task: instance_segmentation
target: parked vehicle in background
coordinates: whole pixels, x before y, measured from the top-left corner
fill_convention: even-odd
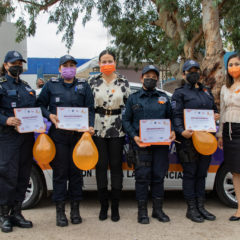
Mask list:
[[[223,153],[221,149],[217,149],[217,151],[213,154],[209,169],[208,174],[206,181],[206,190],[211,191],[216,190],[218,196],[221,201],[225,204],[230,207],[237,207],[237,202],[235,195],[232,179],[232,174],[225,169],[223,159]],[[25,200],[23,204],[23,208],[31,208],[35,206],[41,199],[46,194],[53,189],[52,182],[52,170],[50,165],[38,165],[34,160],[30,181]],[[176,152],[175,144],[173,142],[169,148],[169,156],[170,164],[168,172],[165,179],[164,184],[165,190],[182,190],[182,168],[177,157]],[[123,190],[134,190],[135,188],[134,170],[128,167],[124,156],[123,161],[123,171],[124,175],[123,182]],[[96,186],[95,169],[83,172],[84,180],[84,190],[95,190],[98,188]],[[141,88],[141,84],[131,83],[130,85],[133,92],[137,91]],[[128,149],[127,136],[126,138],[126,149]],[[49,128],[51,123],[47,121],[47,127]],[[171,93],[166,92],[169,97],[171,98]],[[110,184],[110,174],[109,177],[109,186]]]

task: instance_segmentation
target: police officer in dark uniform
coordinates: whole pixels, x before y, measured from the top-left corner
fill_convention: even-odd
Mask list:
[[[138,222],[142,224],[149,224],[149,219],[147,209],[148,192],[149,186],[151,187],[153,203],[153,209],[152,216],[162,222],[166,222],[170,221],[169,217],[163,212],[162,208],[164,193],[164,178],[168,170],[169,165],[168,152],[169,147],[165,145],[157,146],[158,145],[147,147],[141,147],[141,142],[139,136],[139,121],[142,119],[171,119],[172,115],[170,102],[168,97],[164,92],[156,90],[157,83],[159,75],[159,70],[153,65],[149,65],[143,68],[141,80],[143,84],[141,89],[129,96],[126,106],[126,110],[123,116],[123,125],[126,132],[132,140],[133,148],[136,154],[136,159],[134,165],[135,169],[136,191],[136,198],[138,202]],[[171,141],[175,140],[175,134],[173,130],[171,133]]]
[[[208,168],[211,160],[211,156],[205,156],[198,153],[194,148],[191,137],[193,132],[184,128],[184,118],[183,113],[184,109],[213,109],[215,113],[215,120],[219,119],[219,114],[217,114],[217,109],[214,102],[214,98],[209,88],[207,88],[200,83],[200,66],[196,61],[188,60],[183,64],[183,83],[181,87],[176,89],[172,97],[172,102],[174,125],[178,142],[176,142],[176,147],[178,156],[183,168],[183,191],[188,207],[186,217],[195,222],[203,222],[204,219],[211,220],[215,220],[215,216],[207,211],[204,207],[205,189],[205,179],[207,175]]]
[[[21,125],[21,121],[14,116],[14,108],[22,108],[35,107],[36,101],[35,91],[25,82],[21,80],[19,76],[23,71],[23,62],[26,62],[18,51],[9,51],[6,55],[2,69],[2,73],[0,79],[0,159],[0,224],[2,232],[11,232],[14,225],[24,228],[32,228],[32,222],[27,220],[22,216],[21,209],[22,203],[24,200],[26,191],[29,181],[33,158],[32,150],[34,142],[34,137],[33,133],[18,133],[16,127]]]
[[[52,124],[49,133],[55,144],[56,148],[56,154],[55,159],[50,163],[53,170],[53,200],[56,204],[56,224],[61,227],[69,225],[65,212],[65,202],[68,196],[71,202],[71,209],[70,216],[72,224],[80,224],[82,221],[79,211],[79,203],[82,198],[82,190],[83,180],[82,171],[77,168],[73,162],[72,155],[75,145],[82,135],[81,132],[58,129],[57,107],[88,107],[89,111],[89,130],[92,135],[94,132],[93,128],[94,124],[94,100],[89,84],[83,79],[75,79],[77,62],[71,55],[66,55],[60,58],[59,67],[59,72],[61,73],[61,77],[52,79],[45,84],[37,100],[37,105],[41,107],[43,114],[43,116],[51,120]]]

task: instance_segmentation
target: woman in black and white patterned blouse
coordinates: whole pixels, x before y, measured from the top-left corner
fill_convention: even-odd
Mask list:
[[[124,134],[122,126],[122,116],[121,112],[130,93],[130,88],[127,79],[115,72],[116,70],[116,65],[115,56],[111,51],[104,50],[99,57],[99,64],[101,73],[93,76],[89,78],[89,84],[92,89],[95,101],[95,133],[94,140],[99,152],[99,160],[96,169],[96,175],[97,185],[101,207],[99,218],[101,220],[107,219],[107,213],[109,205],[108,202],[108,194],[107,185],[108,187],[107,171],[109,166],[111,174],[111,199],[112,203],[111,208],[111,217],[112,221],[119,221],[120,218],[118,209],[120,196],[122,188],[122,181],[123,177],[122,166],[122,154],[125,134]]]

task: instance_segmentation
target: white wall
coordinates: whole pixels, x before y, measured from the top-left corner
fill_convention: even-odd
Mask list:
[[[21,79],[27,82],[28,82],[28,84],[32,87],[30,88],[36,89],[36,86],[37,74],[22,74],[20,77]]]
[[[27,60],[27,43],[26,39],[19,43],[18,43],[15,41],[16,37],[16,33],[17,31],[15,26],[14,23],[6,22],[2,22],[0,25],[0,64],[2,65],[5,56],[8,51],[13,50],[19,51],[23,56],[23,58]],[[27,67],[26,63],[25,65],[24,63],[24,69],[28,68]]]

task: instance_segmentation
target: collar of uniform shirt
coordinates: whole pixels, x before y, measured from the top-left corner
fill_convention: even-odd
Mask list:
[[[198,82],[197,85],[198,83],[199,88],[195,88],[198,89],[199,91],[203,89],[203,87],[204,87],[202,83]],[[196,87],[188,83],[187,83],[184,85],[190,89],[194,88]]]
[[[22,82],[20,78],[19,77],[17,81],[17,79],[12,77],[7,74],[4,76],[8,79],[7,80],[12,82],[16,84],[18,84]]]
[[[148,96],[157,95],[158,97],[159,94],[157,90],[155,89],[151,91],[143,89],[144,88],[141,88],[140,97],[145,96],[143,95]]]
[[[67,87],[71,87],[78,81],[76,80],[78,79],[74,78],[73,82],[70,83],[64,82],[64,79],[62,77],[61,80],[60,80],[63,85]]]

